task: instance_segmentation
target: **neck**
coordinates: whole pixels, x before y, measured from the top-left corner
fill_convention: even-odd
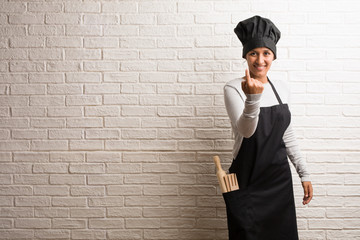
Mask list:
[[[255,77],[251,76],[253,78],[257,80],[262,82],[264,84],[268,83],[268,79],[267,76],[261,77],[257,77],[253,76]]]

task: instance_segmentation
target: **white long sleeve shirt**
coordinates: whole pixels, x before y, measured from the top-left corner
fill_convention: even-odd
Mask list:
[[[247,138],[251,137],[255,132],[258,122],[260,110],[260,107],[268,107],[279,104],[277,99],[269,83],[264,84],[264,91],[260,94],[245,94],[242,90],[241,83],[244,79],[237,78],[225,84],[224,89],[224,94],[226,109],[230,119],[232,128],[235,138],[235,143],[233,149],[233,156],[235,160],[240,148],[244,137]],[[290,124],[284,134],[283,139],[285,144],[288,157],[294,166],[302,182],[306,181],[310,181],[310,174],[306,168],[306,162],[300,151],[295,134],[290,123]],[[289,99],[289,90],[284,82],[271,80],[283,103],[288,103]]]

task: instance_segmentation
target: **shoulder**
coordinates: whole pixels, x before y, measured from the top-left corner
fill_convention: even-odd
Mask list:
[[[241,82],[244,80],[241,78],[236,78],[227,82],[224,86],[224,93],[225,95],[234,94],[239,95],[242,99],[245,96],[242,90]]]
[[[237,89],[241,89],[241,86],[242,78],[236,78],[234,79],[233,79],[227,82],[224,86],[224,88],[229,87],[235,88]]]

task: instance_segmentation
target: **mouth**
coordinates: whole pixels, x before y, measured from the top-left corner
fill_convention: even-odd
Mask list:
[[[266,66],[267,65],[253,65],[254,67],[257,71],[261,71],[265,70]]]

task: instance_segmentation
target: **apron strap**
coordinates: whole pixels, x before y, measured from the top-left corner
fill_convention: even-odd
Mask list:
[[[268,80],[271,86],[274,93],[275,94],[278,101],[281,106],[283,104],[281,99],[276,90],[274,86],[271,82],[269,78],[267,77]]]

